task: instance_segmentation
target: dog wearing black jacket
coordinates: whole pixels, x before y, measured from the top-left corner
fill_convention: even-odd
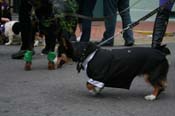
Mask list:
[[[149,95],[145,96],[145,99],[151,101],[157,99],[157,98],[162,91],[164,91],[167,85],[167,75],[169,68],[168,60],[166,59],[166,55],[170,53],[169,49],[164,47],[163,45],[161,50],[145,47],[134,47],[130,48],[114,49],[109,50],[101,48],[90,42],[88,43],[75,43],[73,44],[74,52],[74,56],[73,60],[78,62],[77,67],[78,73],[82,69],[86,71],[87,75],[89,78],[86,85],[88,90],[93,93],[96,94],[100,93],[103,88],[106,87],[129,89],[133,80],[136,76],[143,75],[146,81],[146,82],[150,83],[153,87],[153,92]],[[163,52],[166,48],[167,54]]]

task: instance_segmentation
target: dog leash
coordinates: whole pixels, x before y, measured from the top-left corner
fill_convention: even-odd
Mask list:
[[[68,16],[74,17],[82,19],[90,20],[95,21],[100,21],[105,19],[108,18],[112,17],[116,15],[122,14],[128,10],[129,9],[133,7],[137,4],[143,0],[138,0],[130,6],[120,12],[117,12],[109,16],[99,17],[101,18],[87,16],[76,13],[63,13],[59,14],[61,13],[57,14],[57,12],[54,16],[54,18],[51,18],[47,20],[49,21],[53,21],[58,18]]]
[[[142,1],[140,0],[138,0],[135,2],[130,6],[119,12],[117,12],[109,16],[100,17],[100,18],[95,17],[91,17],[79,14],[75,13],[76,14],[68,13],[63,13],[64,16],[71,16],[79,18],[84,19],[95,21],[97,21],[104,20],[104,19],[112,17],[116,15],[122,14],[128,10],[133,7],[140,2]]]
[[[160,10],[164,9],[169,5],[174,2],[175,2],[175,0],[170,0],[168,1],[162,5],[153,10],[141,18],[134,22],[130,24],[122,30],[120,32],[121,34],[125,31],[129,29],[131,29],[139,24],[140,24],[141,21],[144,21],[149,18],[155,14]],[[119,34],[114,34],[116,35],[112,36],[105,40],[99,43],[98,46],[101,46],[107,42],[111,40]]]

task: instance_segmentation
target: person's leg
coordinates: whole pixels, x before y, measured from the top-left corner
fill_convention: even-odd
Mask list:
[[[105,27],[105,32],[104,32],[102,41],[103,41],[110,38],[111,37],[112,37],[111,40],[107,41],[104,45],[105,47],[105,45],[109,45],[112,46],[114,42],[114,36],[113,38],[115,31],[116,22],[116,18],[117,6],[118,8],[117,4],[118,0],[103,0],[103,5],[104,9],[103,13],[104,11],[104,15],[106,18],[104,19]]]
[[[87,42],[90,40],[91,30],[91,22],[93,21],[86,19],[81,19],[82,29],[82,33],[80,41]],[[83,15],[92,17],[93,15],[93,10],[95,6],[96,2],[96,0],[84,0],[82,9],[82,13]]]
[[[53,70],[56,69],[56,60],[55,62],[56,56],[55,50],[56,40],[56,24],[53,22],[55,21],[51,22],[50,26],[48,27],[43,28],[46,30],[44,30],[45,32],[45,39],[48,40],[48,43],[47,43],[49,47],[48,49],[48,53],[47,57],[48,61],[48,68],[49,70]]]
[[[170,12],[174,3],[170,5],[166,8],[161,10],[157,13],[154,25],[153,33],[152,42],[152,47],[154,48],[158,48],[160,47],[164,36],[166,31],[169,20],[169,18]],[[169,0],[160,0],[160,5],[162,5]]]
[[[32,7],[30,3],[25,0],[21,0],[21,2],[19,12],[19,18],[20,26],[22,27],[21,32],[21,34],[22,44],[19,52],[12,54],[12,58],[15,59],[20,59],[24,57],[24,54],[26,50],[33,50],[33,47],[32,32],[31,19],[30,19]]]
[[[119,0],[118,4],[118,8],[120,15],[122,19],[122,23],[123,29],[127,27],[128,25],[132,23],[131,20],[130,12],[129,5],[129,0]],[[123,37],[125,41],[125,46],[132,46],[134,43],[133,31],[130,29],[127,30],[123,32]]]

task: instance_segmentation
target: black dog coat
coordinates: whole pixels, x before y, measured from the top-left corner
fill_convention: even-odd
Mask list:
[[[143,73],[154,71],[155,68],[164,61],[166,60],[165,54],[157,50],[151,48],[138,47],[136,48],[115,49],[111,50],[102,49],[98,49],[92,59],[88,62],[86,72],[89,78],[90,78],[97,81],[103,82],[105,87],[111,87],[129,89],[132,82],[135,77],[140,74],[145,74]]]

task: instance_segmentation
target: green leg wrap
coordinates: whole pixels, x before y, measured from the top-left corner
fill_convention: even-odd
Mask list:
[[[49,52],[48,55],[48,57],[47,57],[49,61],[54,62],[54,60],[56,57],[56,56],[55,52]]]
[[[32,51],[27,50],[24,55],[24,60],[27,62],[32,62]]]

